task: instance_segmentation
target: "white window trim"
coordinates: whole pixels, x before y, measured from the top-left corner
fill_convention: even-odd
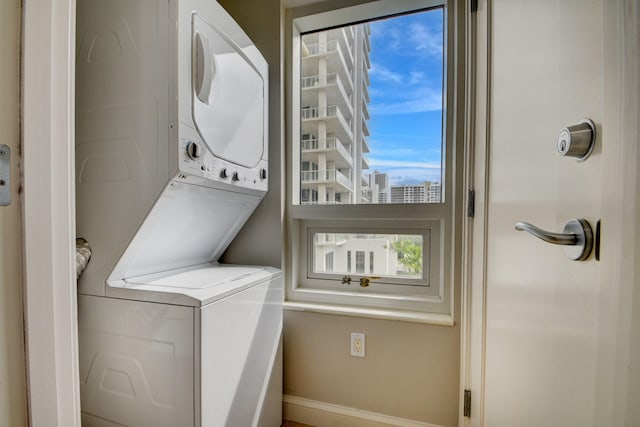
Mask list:
[[[299,286],[291,291],[293,296],[300,291],[296,298],[303,296],[305,291],[325,289],[343,293],[348,290],[350,295],[362,297],[361,304],[366,305],[366,299],[374,294],[381,297],[385,295],[392,296],[402,292],[408,299],[417,298],[421,300],[440,303],[444,297],[444,290],[442,284],[443,260],[440,254],[444,243],[441,232],[443,220],[382,221],[378,220],[356,221],[350,220],[328,221],[320,220],[308,221],[298,221],[300,228],[300,275],[298,279]],[[430,262],[424,270],[428,273],[426,277],[415,278],[385,277],[372,281],[368,289],[361,289],[357,287],[344,287],[340,278],[346,273],[323,273],[313,272],[311,267],[305,264],[313,261],[313,244],[310,238],[314,232],[354,233],[409,234],[423,236],[423,259]],[[354,250],[352,256],[352,270],[347,273],[355,284],[360,278],[370,276],[367,270],[359,274],[356,270],[357,250]],[[438,310],[433,306],[431,310]]]
[[[300,78],[299,57],[301,33],[372,18],[442,5],[443,1],[427,0],[382,0],[339,9],[330,9],[332,5],[288,9],[286,13],[285,40],[285,62],[287,90],[287,170],[286,231],[289,244],[286,249],[287,258],[285,271],[286,285],[285,308],[289,309],[398,320],[445,325],[454,325],[454,282],[460,275],[454,272],[459,262],[460,244],[452,244],[460,241],[459,220],[455,220],[462,199],[460,186],[461,178],[454,175],[455,170],[462,167],[460,142],[456,142],[457,147],[445,156],[443,163],[443,204],[380,205],[345,205],[337,206],[323,205],[320,211],[317,206],[299,205],[299,183],[294,179],[300,172],[299,162],[292,161],[299,151],[300,137],[300,123],[298,119],[300,108]],[[374,294],[363,295],[370,300],[366,304],[359,301],[362,295],[351,295],[343,291],[324,291],[305,289],[301,278],[306,277],[306,256],[303,261],[301,253],[306,252],[303,222],[328,221],[338,227],[343,220],[369,218],[398,222],[398,217],[408,221],[441,220],[440,237],[438,244],[443,258],[439,294],[419,299],[403,296],[381,298]],[[445,1],[445,18],[447,22],[445,36],[447,52],[444,83],[447,88],[444,114],[446,118],[443,134],[452,141],[457,141],[453,116],[456,109],[456,89],[452,83],[458,54],[452,43],[456,29],[452,6]],[[456,158],[455,151],[460,153]]]

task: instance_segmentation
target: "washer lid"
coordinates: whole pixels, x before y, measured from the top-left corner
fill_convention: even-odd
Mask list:
[[[265,269],[260,267],[240,266],[229,266],[216,264],[181,271],[173,273],[156,275],[154,278],[133,278],[126,281],[136,283],[142,283],[153,286],[157,286],[188,289],[203,289],[238,281],[265,271]]]
[[[218,28],[211,25],[194,12],[192,16],[192,107],[193,121],[202,139],[215,156],[245,167],[255,167],[264,154],[267,140],[265,121],[266,104],[265,79],[239,46],[238,46]]]
[[[145,219],[113,269],[107,280],[108,285],[119,287],[126,286],[127,279],[215,261],[219,258],[256,207],[261,199],[257,196],[198,186],[172,181],[165,189]]]

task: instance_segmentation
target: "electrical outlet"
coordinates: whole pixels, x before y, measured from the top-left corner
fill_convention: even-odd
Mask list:
[[[365,357],[365,333],[351,333],[351,356],[360,357]]]

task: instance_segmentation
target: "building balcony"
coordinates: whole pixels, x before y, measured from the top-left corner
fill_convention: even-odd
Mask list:
[[[362,153],[369,153],[370,151],[370,147],[366,138],[362,137],[361,140],[361,147]]]
[[[305,160],[305,154],[314,154],[324,152],[326,155],[327,160],[335,162],[342,165],[349,166],[353,166],[353,158],[348,148],[336,137],[330,137],[332,138],[320,139],[308,139],[300,141],[301,151],[303,156],[303,160]]]
[[[327,170],[321,170],[301,171],[300,174],[301,184],[326,184],[341,187],[348,191],[353,191],[353,184],[351,180],[341,172],[335,169],[329,169]]]
[[[347,140],[352,141],[353,139],[353,135],[350,125],[337,106],[333,105],[334,106],[320,107],[306,107],[301,109],[302,131],[305,133],[316,134],[315,129],[309,127],[313,122],[324,121],[326,122],[326,129],[327,133],[335,135],[340,134],[345,135]]]
[[[336,85],[340,87],[348,98],[352,93],[353,89],[350,79],[344,79],[336,73],[329,73],[324,75],[320,75],[304,76],[301,80],[301,85],[302,89],[321,88]]]
[[[348,27],[343,27],[343,30],[345,33],[347,40],[352,45],[355,39],[355,33],[354,26],[346,26]]]
[[[370,27],[367,23],[366,27],[363,32],[364,36],[365,37],[363,37],[366,50],[369,52],[371,51],[370,36]]]
[[[348,54],[344,54],[340,43],[336,40],[330,40],[325,43],[318,43],[306,44],[303,49],[303,71],[310,67],[305,64],[321,56],[325,58],[327,62],[327,69],[329,70],[338,72],[345,80],[349,79],[353,65],[353,58]]]
[[[323,55],[336,52],[337,47],[338,43],[336,40],[329,40],[324,43],[317,43],[305,44],[305,49],[302,51],[308,56]]]
[[[361,203],[372,203],[374,199],[374,195],[372,189],[368,188],[363,188],[361,192]]]
[[[327,233],[317,233],[315,235],[314,246],[317,247],[323,246],[324,247],[339,247],[344,245],[348,243],[348,238],[347,234]],[[339,202],[326,202],[322,203],[318,202],[307,203],[310,204],[342,204]]]
[[[370,98],[368,89],[368,85],[362,85],[362,91],[364,100],[368,103],[370,102]]]
[[[306,76],[301,79],[302,97],[301,101],[303,105],[312,105],[318,103],[318,90],[324,90],[326,101],[329,105],[337,105],[346,116],[347,121],[352,117],[353,109],[352,105],[350,101],[350,96],[352,89],[350,83],[347,88],[343,84],[342,78],[336,73],[329,73],[331,74],[321,75]]]
[[[368,129],[367,121],[363,119],[362,122],[362,131],[365,136],[369,136],[370,134],[369,127]]]
[[[342,47],[344,51],[350,58],[351,63],[353,64],[354,56],[353,46],[354,46],[353,40],[350,40],[348,35],[347,28],[349,27],[344,27],[337,30],[339,33],[335,38],[340,42]]]
[[[363,154],[361,157],[361,166],[362,170],[368,170],[370,167],[369,161],[367,157]]]
[[[370,114],[368,110],[368,106],[366,102],[363,101],[362,104],[362,108],[363,118],[364,116],[365,120],[369,120],[370,118]]]

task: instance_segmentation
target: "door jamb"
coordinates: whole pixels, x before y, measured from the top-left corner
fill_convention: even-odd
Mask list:
[[[35,0],[23,2],[22,80],[22,127],[23,195],[22,199],[24,252],[23,257],[25,296],[24,300],[26,355],[29,422],[30,426],[49,426],[80,427],[80,406],[74,240],[75,232],[74,84],[75,78],[75,0]]]
[[[466,75],[467,85],[465,123],[466,170],[465,185],[474,191],[474,218],[465,218],[464,231],[463,267],[461,293],[461,357],[459,427],[478,427],[483,425],[484,397],[484,359],[485,325],[486,253],[488,218],[487,205],[489,170],[489,150],[490,132],[489,125],[490,103],[490,20],[491,0],[479,0],[477,10],[467,15],[467,68]],[[464,390],[471,390],[471,417],[464,417]]]

